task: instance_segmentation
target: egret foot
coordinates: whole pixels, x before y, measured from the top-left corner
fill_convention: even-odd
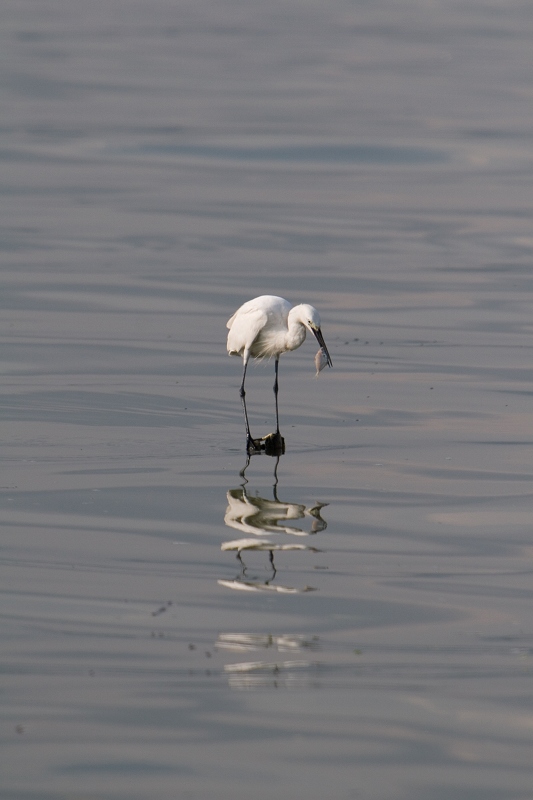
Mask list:
[[[279,456],[285,454],[285,440],[278,431],[270,434],[262,438],[263,446],[265,454],[271,456]]]
[[[265,448],[263,444],[261,439],[253,439],[251,436],[247,438],[246,450],[248,455],[252,455],[261,453]]]

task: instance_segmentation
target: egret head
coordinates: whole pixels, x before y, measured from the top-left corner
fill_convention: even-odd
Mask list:
[[[321,332],[321,322],[319,313],[316,308],[308,304],[302,304],[297,306],[298,312],[298,318],[305,327],[311,331],[324,351],[326,355],[328,366],[332,367],[332,362]]]

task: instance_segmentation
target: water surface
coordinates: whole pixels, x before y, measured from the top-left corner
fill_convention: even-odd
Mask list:
[[[532,797],[532,390],[531,16],[524,2],[307,3],[92,2],[5,3],[2,31],[3,72],[0,204],[2,385],[1,592],[4,796],[10,800],[287,797],[380,800],[527,800]],[[261,454],[246,464],[239,396],[240,363],[225,354],[225,322],[241,302],[264,292],[317,305],[334,366],[315,379],[312,342],[280,361],[280,414],[288,452],[278,461]],[[273,428],[272,363],[249,370],[247,399],[254,436]]]

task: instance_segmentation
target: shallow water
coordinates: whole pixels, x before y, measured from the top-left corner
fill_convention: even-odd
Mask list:
[[[533,587],[532,252],[531,14],[527,3],[507,2],[306,3],[135,3],[42,1],[4,4],[1,217],[2,522],[1,585],[3,799],[12,800],[287,797],[301,799],[430,800],[531,799]],[[279,459],[255,455],[245,470],[244,433],[238,392],[241,364],[225,354],[225,321],[242,301],[265,292],[316,304],[334,367],[315,378],[313,342],[280,360],[280,414],[288,452]],[[272,363],[249,370],[247,399],[254,436],[273,430]],[[241,540],[267,541],[261,548],[221,549]]]

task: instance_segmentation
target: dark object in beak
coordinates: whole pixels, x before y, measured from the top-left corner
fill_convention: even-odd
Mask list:
[[[327,363],[329,367],[332,367],[332,362],[322,334],[320,329],[312,330],[320,346],[323,350],[325,354],[327,359]]]

